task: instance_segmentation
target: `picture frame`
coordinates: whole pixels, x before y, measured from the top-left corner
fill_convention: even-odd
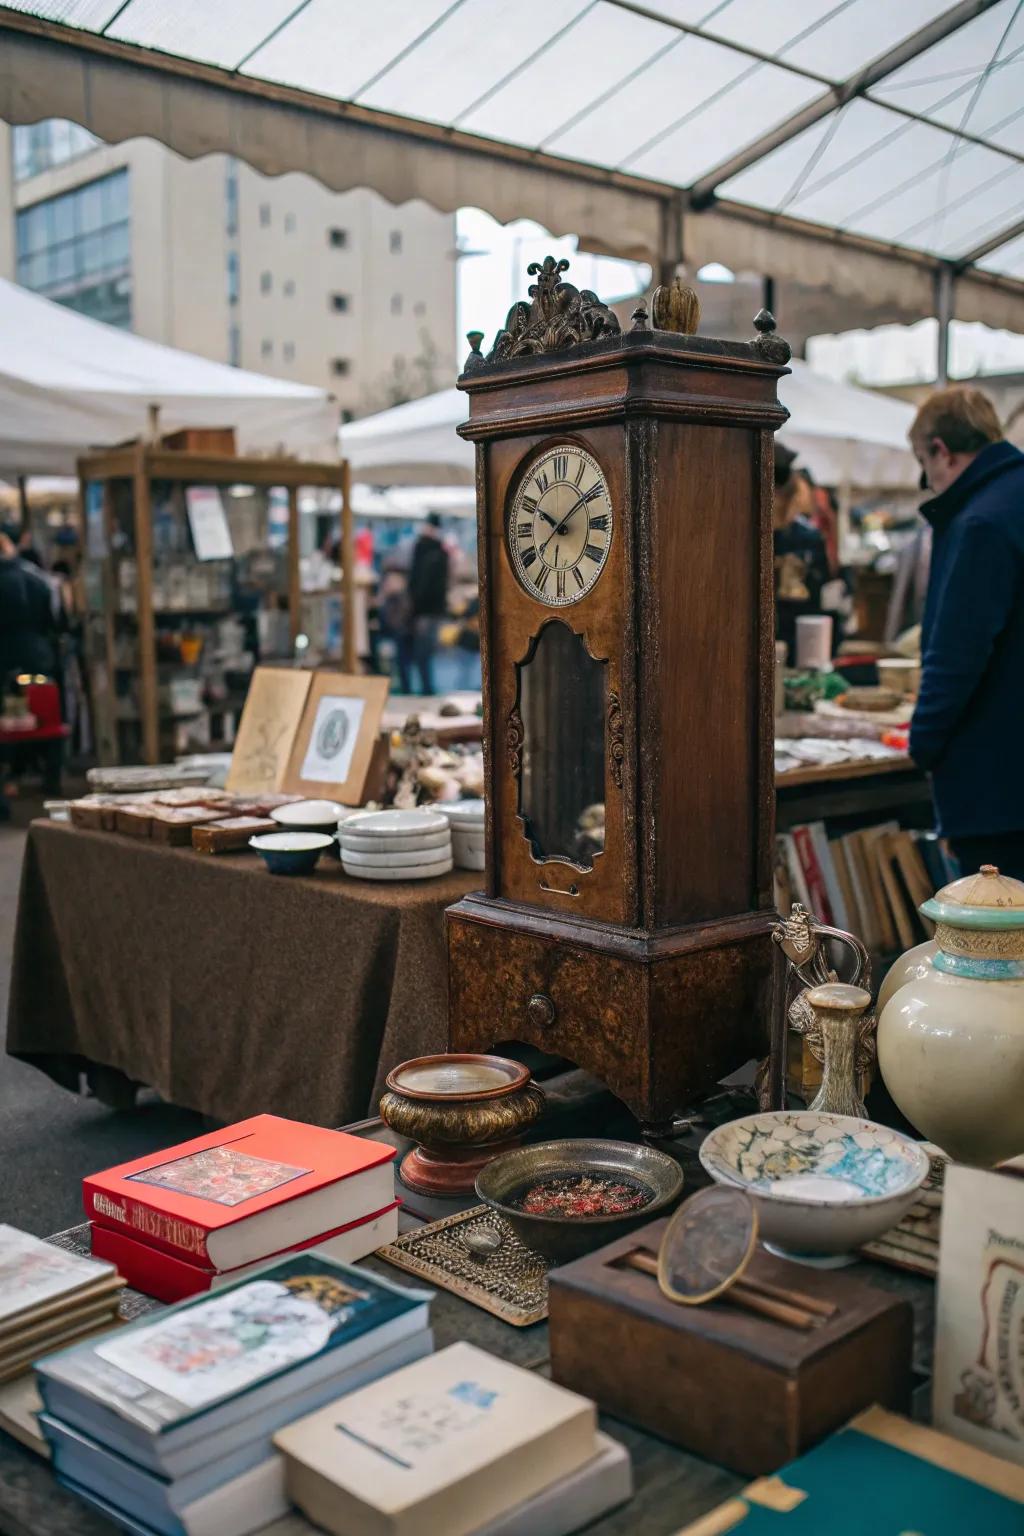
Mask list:
[[[360,676],[325,670],[314,671],[282,785],[284,791],[312,798],[330,798],[351,806],[361,805],[367,797],[390,680],[377,676]]]
[[[226,788],[233,793],[277,793],[281,791],[314,674],[310,669],[265,666],[255,668],[246,698],[233,747],[231,766],[226,779]]]

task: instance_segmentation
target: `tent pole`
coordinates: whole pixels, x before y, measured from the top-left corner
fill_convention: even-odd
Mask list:
[[[141,718],[142,759],[145,764],[156,765],[160,760],[159,702],[156,657],[156,629],[153,605],[153,562],[150,477],[146,445],[141,441],[134,444],[133,491],[136,574],[137,636],[139,676],[139,706]]]
[[[356,641],[355,582],[355,558],[352,505],[351,498],[351,466],[346,458],[340,465],[341,489],[341,532],[343,667],[347,673],[354,674],[357,669]]]
[[[936,372],[936,381],[939,388],[945,387],[949,381],[949,359],[950,327],[954,309],[955,274],[951,265],[944,263],[937,270],[935,280],[935,305],[938,322]]]
[[[657,285],[671,285],[678,269],[684,259],[684,226],[682,194],[662,201],[660,222],[661,226],[659,259],[654,275]]]
[[[291,484],[288,488],[288,591],[290,651],[294,662],[296,642],[301,629],[300,531],[298,484]]]

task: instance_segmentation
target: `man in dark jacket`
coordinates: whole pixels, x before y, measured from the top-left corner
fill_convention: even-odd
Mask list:
[[[992,402],[977,388],[954,388],[935,392],[920,409],[910,431],[910,441],[933,497],[920,508],[933,530],[932,560],[922,628],[922,682],[910,732],[910,755],[931,774],[940,832],[948,838],[965,874],[992,863],[1004,873],[1024,880],[1024,465],[1024,454],[1004,440]]]
[[[17,530],[0,526],[0,703],[11,675],[21,672],[54,674],[57,662],[57,626],[50,586],[37,569],[19,556],[15,539]]]
[[[413,551],[408,588],[411,607],[411,658],[420,674],[422,694],[434,694],[433,661],[440,622],[446,616],[449,578],[449,557],[441,538],[440,516],[430,512],[416,542]]]

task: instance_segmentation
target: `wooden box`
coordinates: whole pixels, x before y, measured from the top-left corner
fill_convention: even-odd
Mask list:
[[[911,1305],[846,1273],[798,1266],[757,1250],[749,1268],[753,1277],[830,1300],[839,1308],[834,1317],[805,1333],[732,1306],[725,1298],[702,1306],[677,1305],[663,1297],[654,1278],[623,1265],[622,1259],[637,1248],[656,1253],[666,1222],[658,1222],[551,1273],[549,1280],[550,1353],[554,1380],[597,1401],[601,1408],[703,1457],[749,1475],[770,1474],[874,1402],[904,1412],[910,1404],[913,1325]]]
[[[186,428],[165,435],[162,439],[162,446],[168,450],[210,455],[237,456],[235,428],[230,427],[222,428]]]

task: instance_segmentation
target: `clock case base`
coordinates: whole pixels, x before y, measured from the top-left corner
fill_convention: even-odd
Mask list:
[[[598,1076],[646,1127],[663,1125],[747,1059],[764,1054],[765,993],[773,966],[771,927],[778,920],[774,911],[761,911],[649,933],[567,918],[558,920],[545,913],[485,895],[469,895],[446,912],[449,964],[449,1050],[482,1051],[504,1042],[524,1043],[569,1059]]]

